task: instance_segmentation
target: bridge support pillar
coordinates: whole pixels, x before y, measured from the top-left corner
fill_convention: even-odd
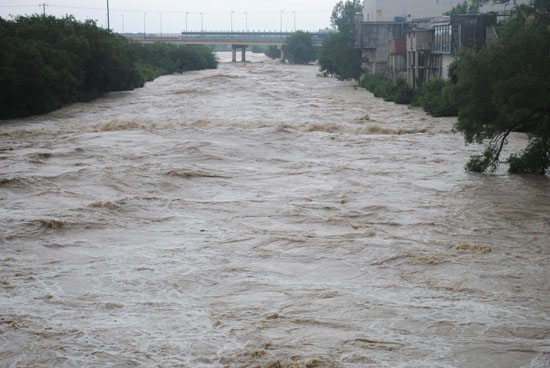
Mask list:
[[[241,49],[241,60],[242,62],[246,62],[246,51],[247,45],[232,45],[232,62],[236,62],[237,56],[237,49]]]
[[[285,63],[285,56],[284,49],[281,45],[279,48],[281,56],[281,62],[284,63]]]

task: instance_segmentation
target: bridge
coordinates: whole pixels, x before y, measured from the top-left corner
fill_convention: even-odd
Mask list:
[[[166,42],[168,43],[188,45],[227,45],[232,47],[232,61],[236,62],[237,49],[240,49],[242,54],[241,58],[242,62],[246,62],[246,48],[250,46],[276,46],[281,52],[281,61],[285,60],[284,51],[282,47],[285,43],[287,38],[293,34],[293,32],[183,32],[179,34],[124,34],[124,36],[137,42],[144,43]],[[320,47],[324,38],[328,37],[331,33],[327,32],[311,33],[312,37],[312,43],[314,47]]]

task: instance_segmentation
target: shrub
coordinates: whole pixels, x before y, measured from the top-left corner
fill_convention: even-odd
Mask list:
[[[544,146],[543,141],[537,138],[533,138],[526,148],[519,155],[513,154],[508,159],[510,173],[527,173],[544,175],[548,167],[550,167],[550,157],[548,148]]]
[[[391,95],[391,100],[398,104],[410,104],[412,100],[413,96],[413,89],[408,85],[407,81],[402,78],[397,78],[394,85],[392,86]]]
[[[451,93],[452,83],[449,81],[445,81],[440,78],[434,78],[424,82],[416,92],[412,101],[412,105],[421,107],[429,114],[436,117],[445,116],[457,116],[458,110],[451,98]]]
[[[281,58],[281,50],[279,49],[275,46],[269,46],[264,52],[264,54],[268,57],[272,59],[276,59]]]
[[[385,80],[382,76],[376,75],[366,75],[361,83],[361,85],[369,91],[373,93],[375,97],[380,97],[387,101],[392,101],[399,104],[408,104],[411,102],[413,95],[413,89],[409,87],[406,81],[402,78],[397,78],[395,83]]]

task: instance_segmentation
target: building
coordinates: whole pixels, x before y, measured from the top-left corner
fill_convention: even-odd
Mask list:
[[[463,0],[365,0],[363,3],[363,22],[390,22],[402,20],[402,21],[420,18],[426,18],[439,16],[448,11],[458,4],[463,2]]]
[[[406,34],[407,56],[407,74],[406,78],[410,86],[415,88],[423,81],[436,77],[447,79],[448,71],[456,53],[463,48],[467,48],[478,51],[489,42],[495,39],[494,25],[496,21],[496,16],[486,15],[455,15],[448,17],[437,17],[432,19],[429,28],[417,28],[410,31]]]
[[[413,24],[405,22],[363,22],[359,28],[359,33],[356,39],[356,45],[362,49],[362,57],[369,62],[362,66],[368,74],[387,74],[390,70],[393,72],[397,70],[390,68],[395,67],[400,71],[406,71],[406,54],[405,41],[407,32],[413,28]]]
[[[363,5],[363,22],[379,22],[402,21],[423,18],[428,18],[437,17],[450,10],[465,0],[364,0]],[[497,12],[509,10],[516,5],[529,3],[529,0],[510,0],[510,5],[504,5],[500,4],[484,6],[482,12],[496,11]]]
[[[407,80],[412,87],[417,87],[421,82],[434,77],[447,78],[449,67],[456,53],[463,48],[478,50],[497,37],[493,26],[496,22],[496,15],[464,15],[442,16],[443,12],[447,11],[464,0],[365,0],[361,22],[357,28],[356,46],[362,49],[363,58],[369,61],[362,65],[366,73],[383,75],[389,79],[401,77]],[[507,9],[504,5],[485,7],[489,10]],[[528,2],[530,0],[511,0],[518,3]],[[371,21],[373,14],[377,20]],[[361,18],[359,13],[357,21]]]

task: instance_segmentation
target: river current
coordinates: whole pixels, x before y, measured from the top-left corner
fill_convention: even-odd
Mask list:
[[[473,174],[463,170],[468,157],[481,147],[464,145],[462,137],[452,132],[455,119],[428,117],[424,112],[381,100],[348,82],[318,76],[317,66],[289,66],[249,53],[250,63],[228,63],[231,53],[221,53],[219,69],[161,77],[136,91],[114,93],[90,103],[75,104],[46,115],[0,124],[0,366],[7,367],[355,367],[550,367],[550,178],[507,175],[504,167],[496,174]],[[519,149],[526,141],[519,134],[510,140],[508,149]]]

